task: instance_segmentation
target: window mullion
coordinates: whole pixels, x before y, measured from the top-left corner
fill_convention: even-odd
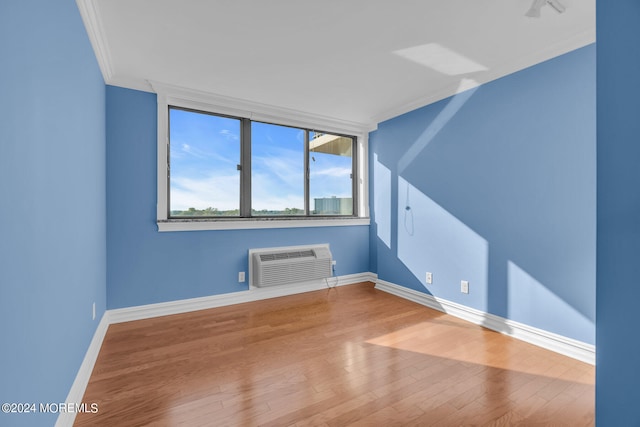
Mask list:
[[[171,162],[170,149],[171,121],[167,119],[167,124],[165,144],[166,154],[166,167],[165,172],[166,180],[165,178],[166,192],[167,195],[166,200],[166,218],[171,218],[171,192],[170,188],[171,178]],[[170,114],[171,109],[168,105],[167,108],[166,117],[168,118]]]
[[[358,152],[357,150],[358,146],[357,142],[357,138],[353,137],[352,140],[352,170],[351,174],[352,188],[352,216],[359,216],[358,209],[358,202],[359,198],[358,189],[359,186],[357,170],[358,172]]]
[[[304,181],[305,179],[304,186],[305,214],[305,216],[310,216],[310,199],[309,201],[310,193],[310,187],[309,183],[310,181],[309,158],[309,135],[310,133],[308,129],[305,129],[304,148]]]
[[[241,120],[241,138],[240,181],[240,217],[251,217],[251,121],[245,118]]]

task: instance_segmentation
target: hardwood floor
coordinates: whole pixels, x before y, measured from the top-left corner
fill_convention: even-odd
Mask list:
[[[594,367],[466,322],[375,289],[369,282],[280,298],[158,318],[110,325],[82,402],[99,404],[97,414],[78,413],[75,426],[346,426],[448,426],[469,425],[578,426],[594,424]]]

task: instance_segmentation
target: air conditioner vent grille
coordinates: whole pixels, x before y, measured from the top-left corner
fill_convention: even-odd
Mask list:
[[[332,255],[327,245],[292,248],[271,248],[250,250],[252,267],[251,280],[252,286],[261,287],[274,286],[291,283],[301,283],[326,278],[332,276]]]
[[[310,248],[309,250],[297,251],[275,253],[259,254],[261,262],[269,261],[282,260],[288,259],[303,258],[315,258],[315,253]]]

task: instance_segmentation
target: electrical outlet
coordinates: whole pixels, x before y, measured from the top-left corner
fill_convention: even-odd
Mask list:
[[[427,272],[426,275],[426,283],[428,284],[432,284],[433,280],[433,276],[431,272]]]
[[[335,266],[337,263],[337,261],[336,260],[332,260],[331,263],[331,265]]]
[[[95,320],[96,316],[96,306],[95,302],[93,302],[92,309],[92,320]]]
[[[242,271],[238,273],[238,282],[242,283],[245,282],[245,273],[246,272]]]
[[[461,292],[467,294],[469,293],[469,282],[465,280],[462,280],[461,283]]]

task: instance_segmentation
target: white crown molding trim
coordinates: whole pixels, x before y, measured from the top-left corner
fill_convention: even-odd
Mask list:
[[[123,88],[135,90],[150,93],[156,93],[148,82],[148,81],[128,76],[116,75],[112,75],[109,81],[104,82],[109,85]]]
[[[450,97],[470,89],[474,88],[549,60],[594,43],[596,39],[595,25],[594,28],[582,32],[571,38],[562,41],[535,53],[499,66],[482,73],[474,73],[472,77],[475,83],[469,85],[469,81],[462,85],[457,81],[440,90],[431,93],[427,95],[389,109],[378,115],[372,117],[371,122],[378,124],[396,117]],[[464,76],[460,76],[462,81]],[[370,130],[375,130],[375,127]]]
[[[595,366],[595,346],[550,332],[478,310],[386,281],[376,278],[376,288],[389,293],[470,322],[546,349]]]
[[[97,327],[78,372],[65,401],[68,404],[78,404],[83,403],[82,400],[96,361],[103,341],[110,324],[110,318],[109,311],[105,311]],[[60,427],[72,426],[76,417],[76,413],[60,411],[55,426]]]
[[[190,107],[209,111],[213,108],[214,112],[247,118],[254,120],[291,126],[298,126],[330,132],[335,132],[361,136],[368,132],[375,125],[371,123],[363,123],[339,119],[334,117],[325,116],[268,104],[212,93],[150,80],[148,83],[157,94],[165,96],[169,105],[176,101],[179,105],[187,102],[191,103]]]
[[[300,283],[264,288],[256,288],[244,291],[182,300],[109,310],[111,324],[189,312],[273,298],[320,290],[336,286],[343,286],[367,281],[374,282],[376,277],[370,273],[355,274],[333,277],[326,280],[317,280],[304,283]]]
[[[107,41],[106,34],[102,25],[102,20],[97,0],[76,0],[77,5],[94,52],[105,83],[111,84],[113,73],[113,69],[109,46]]]

